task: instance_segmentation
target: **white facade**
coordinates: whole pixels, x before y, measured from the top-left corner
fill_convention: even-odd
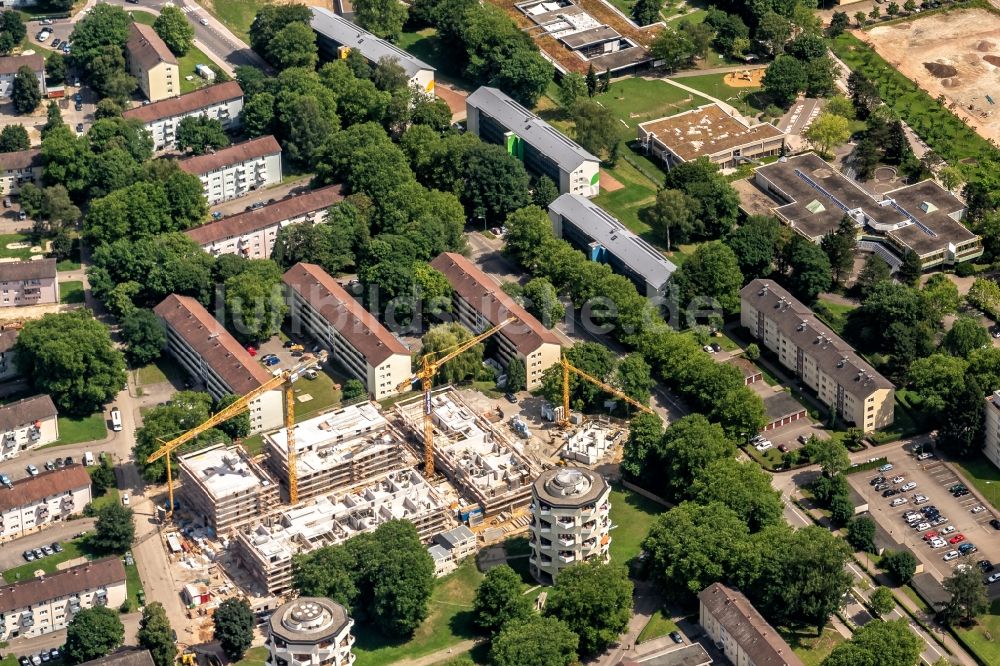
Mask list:
[[[531,505],[532,521],[529,527],[531,552],[529,566],[533,576],[544,584],[552,584],[562,569],[577,563],[595,561],[610,562],[610,487],[601,476],[588,469],[567,467],[549,470],[540,475],[534,484]]]
[[[0,436],[2,440],[0,447],[0,461],[12,458],[22,451],[43,446],[59,439],[58,420],[58,412],[48,395],[42,395],[20,400],[0,407]]]
[[[82,465],[73,465],[62,469],[44,472],[37,476],[15,481],[12,488],[0,486],[0,541],[9,541],[62,521],[74,514],[80,514],[86,504],[91,501],[90,477]]]
[[[256,190],[279,184],[282,180],[281,148],[273,137],[268,136],[238,144],[211,154],[188,158],[179,162],[180,169],[200,177],[209,206],[244,196]]]
[[[346,609],[327,598],[311,597],[301,597],[291,602],[283,605],[273,612],[268,623],[268,637],[269,663],[278,666],[350,666],[356,660],[352,650],[355,640],[351,632],[355,621],[347,615]]]
[[[996,390],[991,396],[986,399],[985,418],[985,433],[984,452],[986,456],[996,467],[1000,468],[1000,390]]]
[[[38,54],[27,56],[12,56],[0,57],[0,99],[8,100],[10,97],[14,79],[20,67],[27,65],[33,70],[39,83],[39,89],[44,98],[46,91],[44,64],[44,59]]]
[[[127,110],[122,114],[125,119],[138,119],[153,138],[155,151],[176,149],[176,130],[182,119],[190,117],[204,117],[219,121],[224,129],[228,131],[237,129],[240,125],[240,116],[244,102],[243,92],[238,83],[233,81],[211,86],[173,98]]]
[[[99,606],[116,609],[122,605],[127,597],[124,568],[117,556],[80,565],[36,579],[21,581],[6,589],[0,600],[0,640],[7,641],[19,637],[23,638],[39,636],[65,628],[78,611]]]

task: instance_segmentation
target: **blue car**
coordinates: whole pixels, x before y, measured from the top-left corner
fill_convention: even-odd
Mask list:
[[[266,366],[272,366],[280,364],[280,359],[275,356],[269,356],[262,359]]]

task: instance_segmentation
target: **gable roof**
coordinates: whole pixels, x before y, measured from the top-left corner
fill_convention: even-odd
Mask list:
[[[138,120],[146,124],[162,119],[192,114],[219,104],[243,97],[243,91],[238,82],[234,81],[229,81],[202,88],[193,92],[128,109],[122,113],[123,118]]]
[[[78,666],[155,666],[149,650],[134,648],[123,648],[111,654],[90,661],[84,662]]]
[[[0,74],[14,74],[23,66],[29,66],[34,72],[39,73],[44,70],[44,59],[42,55],[38,54],[31,55],[11,56],[0,57]]]
[[[238,341],[194,298],[172,294],[164,299],[154,310],[176,334],[186,341],[209,367],[213,369],[235,395],[245,395],[271,379],[271,375],[261,367]]]
[[[43,166],[40,153],[40,149],[34,148],[27,150],[3,153],[0,153],[0,169],[5,170],[21,170],[31,168],[40,168]]]
[[[54,258],[47,259],[10,262],[0,262],[0,282],[16,281],[38,279],[55,279],[57,271],[56,262]]]
[[[91,483],[90,477],[83,465],[74,464],[63,468],[50,471],[44,471],[35,476],[31,476],[13,482],[12,487],[0,486],[0,513],[31,505],[42,500],[64,494],[76,490],[89,487]]]
[[[560,196],[550,204],[549,209],[571,223],[605,248],[633,271],[643,276],[649,284],[658,288],[667,282],[676,269],[675,265],[647,242],[631,231],[617,219],[590,200],[577,194],[567,193]]]
[[[699,594],[699,599],[709,614],[714,618],[749,657],[754,666],[803,666],[803,662],[740,591],[718,583],[713,583]]]
[[[6,432],[43,420],[58,417],[58,412],[50,396],[43,394],[21,399],[0,407],[0,432]]]
[[[410,78],[422,71],[434,71],[436,69],[389,42],[379,38],[355,24],[327,9],[320,7],[310,7],[313,14],[311,26],[314,31],[340,44],[357,50],[370,62],[376,63],[383,57],[394,58]]]
[[[878,372],[835,332],[817,318],[811,310],[796,299],[785,289],[772,280],[754,279],[741,290],[741,301],[748,303],[766,317],[772,319],[784,336],[792,340],[847,392],[863,399],[876,390],[894,388],[893,384]]]
[[[155,31],[152,26],[132,21],[129,26],[129,36],[126,43],[126,49],[130,59],[136,63],[146,72],[161,63],[171,64],[176,66],[178,63],[176,58],[164,42]]]
[[[86,591],[124,583],[125,579],[125,569],[120,559],[116,555],[104,559],[93,561],[47,575],[40,579],[28,580],[0,587],[0,613],[5,613],[52,600],[63,598]]]
[[[585,162],[600,162],[598,158],[498,89],[483,85],[466,98],[466,106],[477,109],[494,119],[546,156],[560,165],[564,170],[572,172]]]
[[[201,175],[213,172],[225,167],[276,154],[281,155],[281,147],[272,135],[267,135],[236,144],[208,154],[189,157],[178,161],[179,168],[188,173],[195,175]]]
[[[523,356],[532,353],[544,344],[560,345],[558,338],[501,289],[500,285],[494,282],[481,270],[465,257],[456,253],[444,252],[431,262],[431,266],[445,275],[455,292],[494,326],[511,316],[517,317],[519,321],[511,323],[497,333],[508,340]]]
[[[318,265],[300,262],[289,269],[283,276],[283,283],[297,293],[337,330],[362,355],[371,366],[376,367],[393,355],[398,354],[409,356],[409,350],[386,328]]]
[[[204,245],[249,233],[273,226],[283,221],[328,208],[343,199],[342,185],[332,185],[295,196],[290,196],[256,210],[246,211],[208,223],[186,231],[186,235],[200,245]]]

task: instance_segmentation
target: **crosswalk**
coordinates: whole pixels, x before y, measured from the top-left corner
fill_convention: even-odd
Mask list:
[[[185,6],[180,8],[183,13],[191,13],[197,11],[197,8],[189,6]]]

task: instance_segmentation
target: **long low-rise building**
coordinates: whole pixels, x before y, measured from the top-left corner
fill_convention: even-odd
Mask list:
[[[46,85],[44,65],[45,61],[42,55],[35,53],[29,55],[0,57],[0,99],[10,99],[15,76],[22,67],[28,67],[38,80],[40,93],[45,96],[47,90]]]
[[[251,459],[242,447],[220,444],[182,456],[178,460],[180,471],[180,487],[179,492],[188,513],[218,536],[228,535],[231,531],[250,523],[269,513],[278,504],[278,485],[263,468]]]
[[[292,588],[292,556],[326,546],[339,544],[355,535],[375,530],[378,526],[391,520],[405,519],[413,523],[422,541],[428,542],[437,534],[452,526],[447,505],[434,489],[414,470],[399,470],[363,487],[341,494],[333,494],[291,507],[274,517],[269,523],[241,529],[236,535],[235,553],[263,594],[282,596]]]
[[[20,191],[21,186],[27,183],[40,184],[43,173],[43,166],[40,149],[34,148],[26,150],[6,153],[0,153],[0,196],[17,195]]]
[[[198,176],[201,180],[208,203],[212,205],[244,196],[255,190],[278,184],[282,181],[281,147],[273,136],[267,135],[227,147],[208,154],[186,158],[179,161],[178,166],[187,173]]]
[[[719,647],[730,662],[742,666],[804,666],[802,661],[785,641],[740,591],[718,583],[714,583],[699,593],[699,622],[711,641]]]
[[[171,294],[153,310],[164,323],[167,331],[167,350],[192,378],[204,385],[209,394],[217,400],[228,394],[242,396],[256,389],[271,379],[270,375],[224,327],[196,300],[190,297]],[[283,423],[283,397],[280,389],[265,392],[250,404],[249,412],[252,432],[278,427]]]
[[[741,290],[741,324],[766,347],[777,355],[781,363],[803,381],[833,413],[867,433],[890,426],[894,417],[894,385],[856,353],[854,349],[781,286],[771,280],[754,279]]]
[[[983,252],[981,238],[960,223],[966,211],[966,204],[932,180],[926,180],[875,196],[811,152],[757,168],[754,183],[775,201],[773,213],[803,237],[817,243],[826,235],[835,231],[846,215],[858,226],[859,248],[872,250],[884,258],[894,270],[900,266],[905,255],[911,251],[919,257],[923,269],[952,265],[979,257]]]
[[[22,451],[51,443],[59,439],[58,412],[51,398],[47,395],[37,395],[0,406],[0,434],[2,434],[2,445],[0,445],[0,460],[12,458]]]
[[[394,430],[380,412],[376,403],[364,402],[345,407],[296,424],[295,433],[297,483],[299,500],[303,501],[354,486],[403,466],[404,456],[402,436]],[[289,480],[288,445],[286,429],[281,429],[265,434],[265,444],[268,452],[267,464],[286,497]]]
[[[509,296],[470,260],[459,254],[447,252],[441,254],[431,262],[431,266],[445,275],[453,290],[453,304],[454,312],[460,322],[476,334],[501,323],[513,315],[518,320],[499,330],[491,339],[496,345],[497,356],[505,368],[512,358],[519,358],[525,366],[527,390],[532,390],[540,386],[544,371],[560,361],[561,346],[557,337]]]
[[[985,431],[984,453],[989,460],[998,468],[1000,468],[1000,390],[995,390],[991,395],[986,398],[984,433]]]
[[[629,278],[640,292],[651,298],[662,297],[676,266],[651,245],[628,229],[620,221],[586,198],[575,194],[563,194],[550,204],[548,209],[555,237],[566,239],[587,255],[590,260],[608,264],[615,272]]]
[[[17,637],[25,638],[39,636],[65,628],[76,614],[82,610],[102,606],[113,609],[119,608],[127,599],[125,570],[121,560],[116,556],[82,564],[29,580],[14,583],[0,590],[0,640],[9,641]]]
[[[14,481],[9,487],[0,485],[0,541],[9,541],[64,520],[71,515],[81,513],[85,505],[91,501],[91,483],[89,475],[82,465],[77,464]]]
[[[419,59],[388,41],[379,38],[365,30],[360,26],[326,8],[311,6],[312,15],[311,26],[317,37],[316,41],[319,53],[327,60],[342,60],[351,49],[357,51],[374,67],[384,60],[393,61],[402,68],[406,75],[410,86],[426,94],[433,96],[435,91],[435,69]]]
[[[290,196],[259,208],[216,220],[186,231],[186,235],[200,245],[203,250],[213,255],[232,254],[249,259],[269,259],[273,251],[278,231],[285,226],[302,223],[315,224],[324,222],[330,207],[343,200],[342,185],[332,185],[294,196]]]
[[[176,139],[177,127],[184,118],[193,117],[203,117],[219,121],[225,130],[236,130],[240,125],[240,115],[244,102],[243,90],[235,80],[219,84],[205,87],[190,93],[131,108],[123,112],[122,116],[127,120],[136,120],[142,123],[153,139],[154,149],[159,151],[177,148]]]
[[[60,303],[56,262],[55,258],[32,261],[0,262],[0,307],[14,307]]]
[[[637,126],[638,141],[648,154],[662,161],[668,168],[703,157],[722,168],[734,168],[745,162],[780,154],[784,145],[785,134],[770,123],[751,124],[736,116],[728,114],[717,104],[712,103],[675,115],[642,123]]]
[[[283,277],[293,333],[304,333],[315,339],[329,352],[331,360],[336,362],[352,376],[364,383],[372,399],[379,400],[397,394],[399,386],[411,376],[411,357],[408,349],[370,313],[319,266],[306,263],[298,263],[287,271]]]
[[[502,146],[513,156],[522,161],[529,171],[551,179],[562,194],[573,193],[592,198],[600,193],[600,159],[566,136],[497,88],[482,86],[466,98],[467,120],[468,130],[485,141]]]

